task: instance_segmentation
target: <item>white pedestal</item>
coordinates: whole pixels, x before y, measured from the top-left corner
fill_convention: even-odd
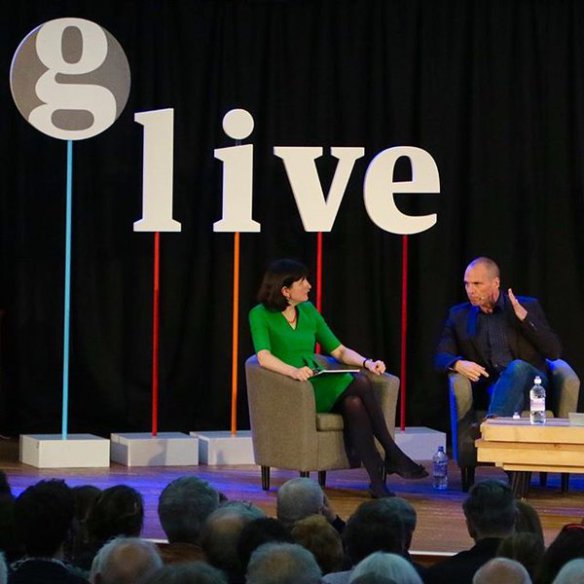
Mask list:
[[[431,460],[440,445],[446,448],[446,433],[435,430],[425,427],[406,427],[404,431],[398,428],[395,431],[395,440],[397,445],[411,458],[417,461],[422,460]]]
[[[251,431],[245,430],[243,431],[238,431],[236,435],[232,435],[230,431],[217,431],[191,432],[190,435],[198,437],[199,441],[199,456],[201,464],[214,465],[241,465],[254,464],[254,458]]]
[[[147,432],[141,433],[117,433],[111,434],[111,460],[127,466],[190,466],[198,464],[198,440],[186,434],[178,432],[160,432],[155,436]]]
[[[40,468],[83,468],[110,467],[110,440],[90,434],[69,434],[65,440],[60,434],[37,434],[35,435],[20,435],[20,446],[19,459],[22,463],[27,464]]]

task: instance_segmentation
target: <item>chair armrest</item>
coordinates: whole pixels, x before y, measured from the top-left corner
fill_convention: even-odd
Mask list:
[[[398,377],[387,372],[381,375],[377,375],[367,371],[367,375],[372,385],[373,390],[378,399],[389,431],[392,437],[395,435],[396,415],[397,404],[399,393],[400,381]]]
[[[266,465],[277,466],[277,460],[288,458],[288,454],[293,451],[299,459],[308,460],[314,457],[316,465],[316,408],[313,388],[309,381],[301,382],[261,367],[253,355],[246,362],[245,366],[251,431],[257,463]],[[272,439],[278,435],[277,443]]]
[[[550,374],[550,378],[553,388],[553,408],[557,416],[563,418],[567,418],[569,412],[576,412],[578,407],[578,403],[580,387],[580,381],[578,376],[569,364],[565,360],[558,359],[552,361],[548,360],[548,366]]]

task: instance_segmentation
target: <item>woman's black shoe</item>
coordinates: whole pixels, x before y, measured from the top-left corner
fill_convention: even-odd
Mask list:
[[[387,474],[396,474],[402,478],[407,479],[420,479],[428,477],[430,475],[423,466],[412,461],[406,462],[408,463],[396,464],[386,459],[385,466]]]
[[[385,484],[380,483],[374,485],[370,483],[369,489],[369,493],[372,498],[375,499],[394,497],[397,495],[387,488]]]

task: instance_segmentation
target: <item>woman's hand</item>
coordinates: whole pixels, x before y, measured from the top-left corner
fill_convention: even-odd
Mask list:
[[[299,381],[306,381],[313,376],[313,370],[305,365],[304,367],[298,368],[293,369],[290,375],[290,377]]]
[[[380,375],[386,372],[386,367],[384,362],[380,360],[372,361],[374,360],[367,360],[364,365],[364,368],[377,375]]]

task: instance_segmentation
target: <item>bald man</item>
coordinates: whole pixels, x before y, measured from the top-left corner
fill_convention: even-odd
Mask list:
[[[548,386],[546,359],[558,359],[561,351],[559,339],[551,328],[537,299],[515,295],[510,288],[506,291],[501,290],[499,266],[488,257],[478,257],[467,266],[464,276],[464,286],[469,301],[451,308],[435,354],[435,367],[442,372],[456,372],[469,379],[478,390],[484,389],[483,396],[485,400],[490,396],[487,417],[510,416],[524,408],[529,390],[536,376],[540,376],[544,387]]]

